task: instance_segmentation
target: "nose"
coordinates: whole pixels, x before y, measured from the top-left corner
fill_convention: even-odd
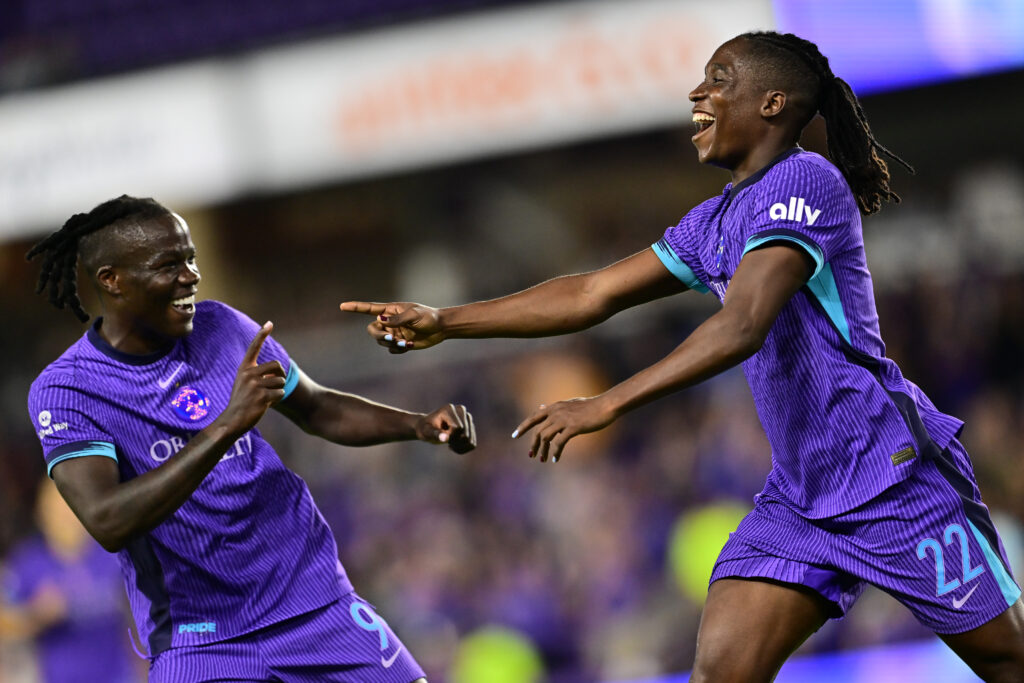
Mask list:
[[[184,268],[180,271],[179,280],[184,284],[193,286],[199,283],[201,279],[200,272],[197,263],[191,262],[193,263],[186,263]]]
[[[693,102],[696,102],[706,96],[704,89],[705,82],[704,84],[703,80],[699,85],[689,92],[688,99]]]

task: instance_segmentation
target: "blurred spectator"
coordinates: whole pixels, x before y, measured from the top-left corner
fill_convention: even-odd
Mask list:
[[[128,620],[121,574],[115,557],[105,551],[90,537],[60,496],[52,482],[47,477],[39,484],[35,512],[38,534],[23,541],[10,553],[3,569],[3,594],[0,598],[0,636],[10,639],[33,640],[36,650],[41,678],[46,683],[125,683],[142,679],[144,669],[135,662],[130,648]]]

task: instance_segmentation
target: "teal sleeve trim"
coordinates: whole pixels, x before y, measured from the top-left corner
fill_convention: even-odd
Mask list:
[[[999,556],[976,526],[968,520],[969,525],[975,538],[982,550],[988,566],[995,576],[1003,596],[1008,606],[1012,606],[1021,595],[1021,590],[1010,576],[1003,564]]]
[[[90,456],[99,456],[108,457],[117,462],[116,450],[114,444],[107,442],[92,441],[88,442],[83,442],[80,449],[66,452],[61,454],[48,463],[47,468],[47,475],[52,477],[51,471],[55,465],[66,460],[74,458]]]
[[[821,251],[817,246],[802,240],[795,236],[788,234],[776,234],[778,233],[759,236],[755,235],[749,239],[744,248],[743,255],[767,243],[777,241],[786,241],[791,242],[801,247],[811,256],[815,263],[815,269],[811,276],[812,281],[819,274],[824,265],[823,255]]]
[[[830,264],[826,263],[819,273],[808,282],[807,286],[819,301],[829,317],[846,342],[852,344],[850,334],[848,322],[844,312]]]
[[[286,378],[286,383],[284,387],[284,396],[282,400],[286,398],[290,395],[297,385],[299,380],[299,373],[297,364],[292,359]]]
[[[685,285],[692,290],[702,293],[706,293],[710,291],[697,277],[689,266],[687,266],[669,246],[663,239],[651,246],[654,252],[669,271]]]

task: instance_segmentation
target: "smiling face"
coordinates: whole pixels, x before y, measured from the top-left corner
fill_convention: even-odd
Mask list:
[[[693,119],[698,132],[691,138],[697,150],[699,161],[735,171],[750,163],[752,157],[763,144],[767,126],[764,109],[769,91],[759,83],[758,72],[746,41],[742,39],[735,39],[720,46],[709,61],[705,69],[705,79],[688,96],[693,103]]]
[[[111,239],[117,240],[111,262],[99,268],[96,279],[104,296],[106,313],[101,332],[114,347],[129,353],[150,353],[165,348],[176,339],[191,334],[195,312],[195,296],[200,277],[195,258],[195,251],[186,222],[179,216],[172,213],[119,228],[115,225]]]

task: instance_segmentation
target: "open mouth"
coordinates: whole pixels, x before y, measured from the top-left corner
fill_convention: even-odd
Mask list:
[[[174,310],[180,313],[187,315],[193,314],[195,310],[195,295],[194,294],[171,301],[171,305]]]
[[[692,119],[696,129],[695,138],[713,126],[715,122],[715,116],[701,112],[693,113]]]

